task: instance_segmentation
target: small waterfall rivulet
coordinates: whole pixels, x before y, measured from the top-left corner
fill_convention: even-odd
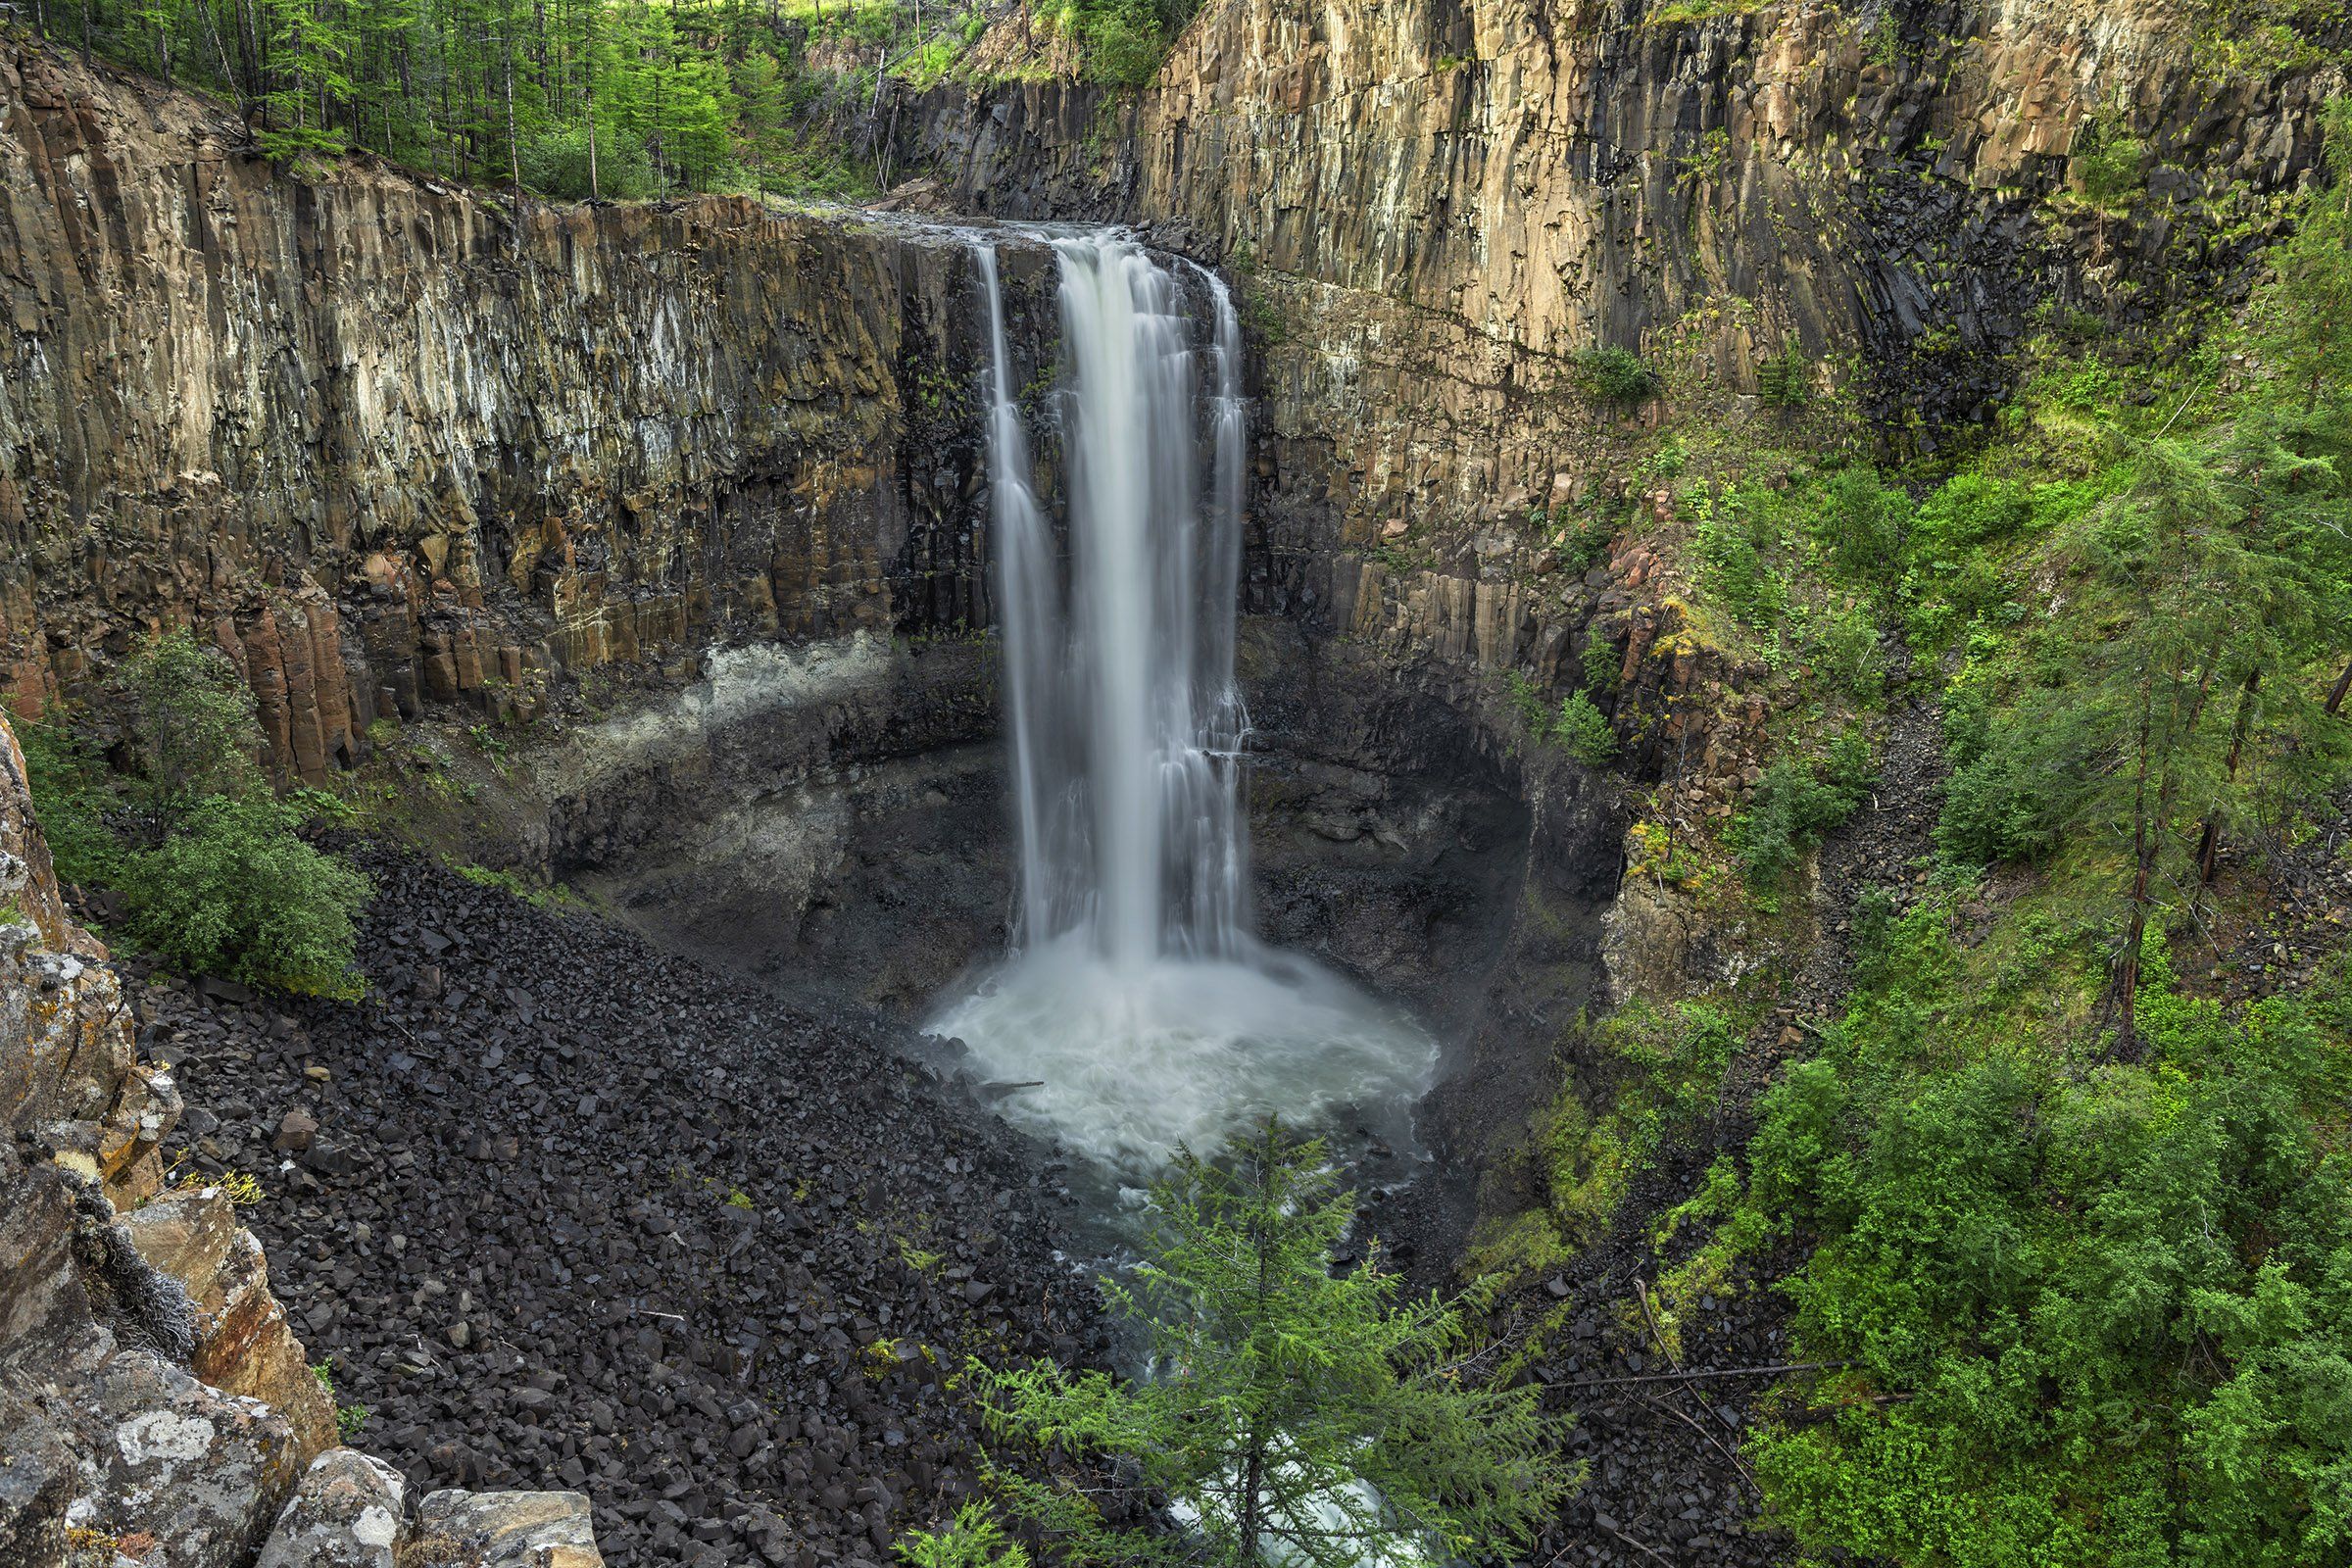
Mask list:
[[[1056,238],[1063,349],[1059,402],[1067,473],[1067,567],[1032,482],[1032,460],[1012,386],[995,251],[977,251],[989,297],[994,371],[989,459],[1021,881],[1009,959],[932,1021],[933,1032],[962,1039],[992,1077],[1036,1085],[1009,1099],[1005,1110],[1119,1170],[1150,1172],[1182,1141],[1202,1150],[1268,1111],[1304,1122],[1339,1108],[1402,1107],[1427,1085],[1435,1049],[1420,1029],[1310,961],[1260,945],[1250,933],[1248,845],[1240,786],[1248,721],[1234,674],[1247,421],[1238,322],[1228,291],[1210,272],[1192,269],[1192,286],[1122,235]],[[1189,307],[1207,301],[1207,331]]]

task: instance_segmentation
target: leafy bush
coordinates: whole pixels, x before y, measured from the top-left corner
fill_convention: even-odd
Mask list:
[[[1886,484],[1873,466],[1856,464],[1838,470],[1825,484],[1820,503],[1810,517],[1810,531],[1842,574],[1860,580],[1890,580],[1898,570],[1904,531],[1912,511],[1909,499],[1899,488]]]
[[[365,876],[297,837],[298,809],[269,797],[212,796],[196,804],[181,816],[159,848],[127,857],[118,884],[132,907],[127,932],[134,942],[190,972],[220,974],[252,984],[325,995],[353,996],[360,987],[352,965],[356,916],[371,890]]]
[[[1758,367],[1758,394],[1765,403],[1776,408],[1790,409],[1801,407],[1811,400],[1812,363],[1797,345],[1791,343],[1780,353],[1761,362]]]
[[[1615,757],[1618,749],[1617,740],[1608,717],[1602,713],[1586,691],[1580,689],[1564,700],[1552,726],[1552,735],[1573,758],[1590,767],[1601,767]]]
[[[1505,695],[1519,714],[1531,737],[1541,740],[1547,735],[1549,717],[1542,689],[1533,678],[1522,671],[1514,669],[1505,672],[1503,680]]]
[[[1521,671],[1505,672],[1504,692],[1522,718],[1530,741],[1559,744],[1581,762],[1595,767],[1603,765],[1615,757],[1618,745],[1610,721],[1585,690],[1574,692],[1555,710],[1549,708],[1540,686]],[[1606,649],[1607,643],[1596,640],[1594,645]]]
[[[942,1531],[912,1531],[893,1544],[894,1553],[906,1568],[1029,1568],[1030,1556],[1005,1528],[996,1510],[983,1501],[967,1501],[959,1505],[951,1525]]]
[[[1995,716],[1979,690],[1964,688],[1954,691],[1945,715],[1946,740],[1953,763],[1935,836],[1938,850],[1955,860],[1976,865],[2039,858],[2059,846],[2090,768],[2076,705],[2058,690],[2030,692],[2016,707]]]
[[[1148,83],[1156,73],[1172,41],[1192,15],[1197,0],[1069,0],[1061,15],[1063,26],[1075,34],[1084,47],[1086,74],[1093,79],[1120,86],[1139,87]]]
[[[1099,0],[1081,10],[1080,34],[1086,45],[1089,73],[1099,79],[1116,84],[1140,87],[1150,81],[1165,55],[1168,41],[1155,8],[1147,0]]]
[[[1816,621],[1808,650],[1832,684],[1861,705],[1875,704],[1883,693],[1885,673],[1879,628],[1867,610],[1858,603],[1833,608]]]
[[[369,892],[364,876],[302,841],[296,832],[315,790],[283,802],[270,795],[256,760],[261,740],[251,693],[223,656],[180,632],[158,639],[125,663],[119,694],[134,727],[130,750],[141,771],[128,781],[109,773],[83,735],[57,723],[27,723],[22,730],[36,813],[63,880],[112,889],[122,897],[127,939],[179,967],[285,989],[340,995],[356,994],[353,919]]]
[[[1962,552],[2018,535],[2034,521],[2034,496],[2022,482],[1971,472],[1960,474],[1933,492],[1917,511],[1916,535],[1920,555],[1931,560],[1951,558]]]
[[[126,663],[122,683],[134,720],[145,792],[154,805],[169,805],[218,794],[246,794],[266,787],[258,762],[261,739],[252,691],[220,650],[198,644],[186,630],[179,630],[158,637]]]
[[[1579,352],[1574,360],[1578,380],[1590,396],[1603,402],[1622,405],[1639,404],[1656,395],[1661,387],[1660,377],[1633,351],[1620,347],[1599,347]]]
[[[1624,652],[1613,640],[1594,633],[1589,636],[1579,659],[1589,691],[1614,692],[1622,680]]]
[[[2141,141],[2122,129],[2093,122],[2083,126],[2078,149],[2069,164],[2069,179],[2084,200],[2102,213],[2122,215],[2146,188],[2147,148]]]
[[[1858,729],[1841,731],[1821,760],[1780,758],[1768,766],[1759,780],[1746,809],[1735,817],[1730,837],[1751,890],[1763,895],[1778,887],[1823,833],[1843,822],[1867,796],[1876,776],[1868,742]]]
[[[1947,1568],[2120,1563],[2313,1568],[2344,1561],[2352,1525],[2352,1176],[2333,1127],[2352,1079],[2343,981],[2319,1002],[2272,1001],[2237,1014],[2156,988],[2143,992],[2139,1017],[2153,1059],[2082,1072],[2033,1054],[1931,1054],[1953,955],[1942,910],[1930,905],[1891,923],[1882,984],[1767,1096],[1752,1156],[1751,1196],[1817,1248],[1793,1282],[1798,1356],[1843,1363],[1752,1450],[1773,1510],[1812,1551]]]
[[[1946,647],[1954,633],[2010,598],[1992,550],[2028,531],[2036,521],[2034,495],[2028,486],[2016,481],[1966,472],[1938,488],[1919,507],[1904,549],[1905,630],[1916,652]]]
[[[21,720],[13,725],[26,763],[33,811],[51,853],[56,874],[61,883],[99,886],[111,884],[120,872],[123,851],[121,839],[109,817],[122,804],[107,780],[104,763],[69,726],[53,720]]]
[[[1738,616],[1752,625],[1765,625],[1777,619],[1788,605],[1789,583],[1786,574],[1774,566],[1767,555],[1776,541],[1764,510],[1750,506],[1748,496],[1737,490],[1713,500],[1695,527],[1695,544],[1707,590]]]
[[[1589,513],[1578,517],[1563,507],[1554,513],[1551,519],[1556,528],[1555,545],[1562,566],[1570,572],[1582,574],[1606,555],[1618,532],[1617,520]]]

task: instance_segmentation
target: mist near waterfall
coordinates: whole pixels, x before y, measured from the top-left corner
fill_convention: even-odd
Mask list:
[[[1250,721],[1234,676],[1247,423],[1238,319],[1227,288],[1205,270],[1171,270],[1123,234],[1055,238],[1062,349],[1058,401],[1067,469],[1066,554],[1040,495],[1009,370],[1002,291],[993,248],[976,248],[988,295],[993,354],[989,453],[1011,783],[1021,858],[1008,957],[936,1014],[930,1032],[962,1040],[989,1078],[1027,1085],[1004,1102],[1008,1116],[1125,1175],[1150,1176],[1183,1144],[1203,1151],[1269,1112],[1307,1126],[1340,1113],[1396,1124],[1435,1070],[1435,1042],[1409,1018],[1304,956],[1269,948],[1251,934],[1248,831],[1241,790]]]

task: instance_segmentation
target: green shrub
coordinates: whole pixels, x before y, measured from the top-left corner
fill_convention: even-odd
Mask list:
[[[94,886],[109,886],[121,871],[123,844],[111,819],[122,804],[102,763],[81,737],[64,723],[52,720],[19,720],[13,726],[25,759],[33,811],[52,856],[56,874],[61,883]]]
[[[1549,716],[1542,688],[1522,670],[1505,671],[1503,682],[1506,697],[1521,718],[1531,736],[1541,740],[1547,734]]]
[[[1552,724],[1552,735],[1571,756],[1589,767],[1601,767],[1617,756],[1618,744],[1610,721],[1585,691],[1580,689],[1564,700]]]
[[[1618,532],[1618,523],[1610,517],[1589,514],[1573,517],[1564,507],[1554,514],[1551,520],[1558,529],[1555,544],[1562,566],[1570,572],[1582,574],[1603,558]]]
[[[1614,641],[1595,633],[1590,635],[1580,656],[1580,663],[1589,691],[1615,692],[1622,679],[1624,652]]]
[[[1864,706],[1875,705],[1883,693],[1885,674],[1879,628],[1866,608],[1856,603],[1833,608],[1816,621],[1808,650],[1824,675],[1838,689]]]
[[[1574,362],[1578,380],[1590,396],[1606,403],[1622,405],[1638,404],[1655,396],[1661,388],[1661,379],[1634,351],[1619,347],[1600,347],[1578,352]]]
[[[1796,1356],[1840,1364],[1751,1449],[1771,1509],[1810,1552],[1936,1568],[2123,1563],[2307,1568],[2343,1562],[2352,1522],[2352,1176],[2337,1132],[2352,1054],[2341,1001],[2271,1001],[2240,1013],[2150,988],[2138,1010],[2151,1060],[2085,1071],[2034,1052],[1952,1058],[1936,1038],[1953,952],[1941,909],[1927,906],[1892,923],[1893,957],[1812,1060],[1796,1064],[1767,1096],[1751,1152],[1751,1197],[1816,1248],[1788,1288],[1796,1304]]]
[[[1101,80],[1137,87],[1149,82],[1164,57],[1167,43],[1148,6],[1135,3],[1097,8],[1086,13],[1082,30],[1091,74]]]
[[[2147,149],[2141,141],[2122,129],[2093,122],[2082,126],[2079,148],[2069,162],[2069,179],[2084,200],[2101,213],[2122,216],[2146,189]]]
[[[1905,629],[1915,651],[1925,652],[1948,646],[1958,631],[2010,598],[1992,552],[2036,525],[2034,496],[2024,483],[1971,473],[1960,475],[1935,491],[1920,507],[1906,540],[1902,593],[1906,605]]]
[[[262,742],[252,690],[220,649],[199,644],[182,629],[157,638],[125,664],[122,685],[136,725],[136,747],[145,794],[160,807],[215,795],[243,795],[267,788],[258,761]]]
[[[2021,482],[1972,472],[1960,474],[1933,492],[1918,510],[1915,534],[1916,554],[1928,561],[1946,559],[1977,547],[2012,538],[2028,528],[2034,518],[2034,498],[2030,488]]]
[[[1005,1528],[995,1509],[985,1501],[962,1502],[950,1524],[939,1532],[914,1530],[893,1542],[893,1552],[906,1568],[1028,1568],[1031,1560],[1026,1550]]]
[[[1810,401],[1812,387],[1812,363],[1802,352],[1800,347],[1792,343],[1780,353],[1761,362],[1758,367],[1758,395],[1768,406],[1785,409],[1797,409]]]
[[[2073,815],[2075,800],[2082,793],[2090,766],[2079,725],[2080,714],[2062,691],[2034,691],[2008,711],[1993,715],[1980,690],[1955,690],[1947,706],[1944,728],[1953,767],[1934,836],[1938,849],[1952,859],[1972,865],[2037,860],[2058,846]]]
[[[1063,15],[1084,46],[1086,74],[1093,79],[1116,85],[1138,87],[1147,84],[1156,73],[1174,37],[1192,14],[1192,0],[1073,0]]]
[[[118,883],[131,908],[126,930],[132,941],[189,972],[218,974],[251,984],[324,995],[355,996],[360,984],[353,967],[354,920],[371,891],[364,875],[300,840],[295,831],[301,816],[294,807],[268,797],[212,796],[194,804],[176,821],[159,848],[126,857]]]
[[[1869,581],[1890,580],[1897,575],[1905,526],[1912,513],[1909,498],[1898,488],[1886,483],[1875,468],[1867,465],[1855,465],[1838,470],[1825,483],[1819,504],[1810,516],[1810,531],[1838,570],[1848,578]]]
[[[1761,627],[1778,619],[1788,604],[1789,579],[1772,564],[1768,554],[1776,541],[1764,510],[1749,505],[1749,497],[1735,491],[1716,499],[1695,526],[1695,548],[1703,569],[1701,578],[1710,593],[1743,621]]]
[[[1848,728],[1833,742],[1827,755],[1818,760],[1782,758],[1767,766],[1746,808],[1735,817],[1730,837],[1750,889],[1762,896],[1776,889],[1823,833],[1843,822],[1867,796],[1876,776],[1868,743],[1859,730]]]

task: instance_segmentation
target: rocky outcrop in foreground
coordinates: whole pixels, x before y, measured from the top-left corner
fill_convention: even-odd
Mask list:
[[[336,1443],[336,1414],[271,1289],[260,1243],[239,1223],[228,1183],[195,1176],[168,1190],[160,1152],[182,1113],[170,1068],[139,1055],[126,1000],[106,949],[69,917],[29,806],[23,756],[3,718],[0,722],[0,1562],[31,1568],[244,1568],[249,1563],[390,1566],[396,1556],[457,1568],[597,1568],[584,1497],[434,1494],[413,1513],[397,1475]]]

